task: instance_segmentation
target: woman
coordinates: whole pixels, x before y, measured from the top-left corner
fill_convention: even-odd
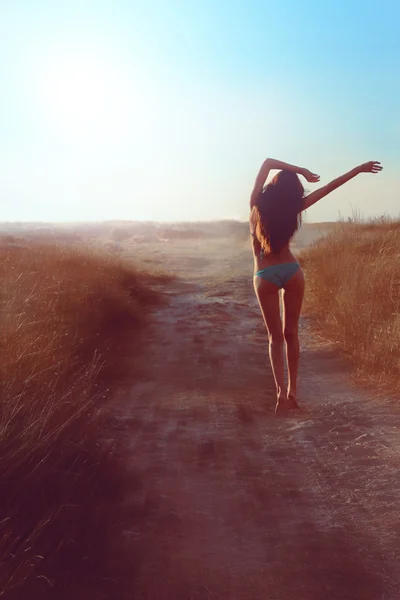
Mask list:
[[[302,175],[309,183],[319,182],[319,176],[306,169],[268,158],[263,164],[259,172],[251,195],[250,204],[251,211],[250,224],[254,257],[254,286],[269,337],[269,354],[276,387],[277,399],[275,414],[283,414],[288,409],[299,407],[296,400],[299,357],[298,323],[304,294],[304,278],[303,271],[290,250],[290,242],[301,223],[301,213],[322,198],[360,173],[377,173],[382,170],[379,162],[373,161],[367,162],[339,177],[323,187],[305,196],[303,187],[298,176]],[[286,352],[288,372],[288,387],[284,390],[284,375],[283,346],[286,341]],[[269,173],[272,169],[282,169],[268,185],[264,186]],[[279,296],[279,289],[283,289],[283,327],[280,315]]]

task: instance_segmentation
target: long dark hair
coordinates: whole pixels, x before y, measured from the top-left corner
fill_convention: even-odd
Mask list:
[[[253,231],[263,250],[267,254],[279,253],[288,243],[301,225],[301,213],[304,203],[304,189],[297,175],[291,171],[282,170],[276,175],[260,194],[252,210],[251,217],[251,223]]]

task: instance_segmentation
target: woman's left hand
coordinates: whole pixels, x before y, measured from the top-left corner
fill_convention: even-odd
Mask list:
[[[307,169],[303,169],[301,173],[309,183],[315,183],[319,182],[320,178],[320,176],[316,174],[313,173]]]

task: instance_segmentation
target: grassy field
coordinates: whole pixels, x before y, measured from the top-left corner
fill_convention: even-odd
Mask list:
[[[209,302],[216,350],[236,323],[246,328],[241,315],[251,296],[258,316],[251,285],[252,263],[247,224],[228,222],[160,225],[155,224],[115,223],[66,227],[11,225],[0,240],[0,300],[1,318],[0,341],[1,409],[0,467],[0,595],[11,600],[90,598],[96,600],[115,596],[117,587],[114,579],[119,567],[118,548],[113,549],[113,506],[121,505],[127,479],[123,450],[115,444],[124,438],[109,429],[115,395],[127,376],[134,382],[134,353],[142,349],[144,327],[152,311],[162,298],[161,290],[169,287],[170,277],[148,273],[163,265],[192,286],[204,289],[203,319]],[[400,223],[366,223],[305,225],[295,238],[295,253],[300,251],[307,278],[306,310],[323,334],[353,358],[359,376],[392,392],[400,382]],[[198,344],[203,325],[199,325],[195,335]],[[250,388],[243,369],[243,389]],[[254,335],[252,322],[248,334]],[[202,376],[208,372],[203,365]]]
[[[400,221],[379,220],[377,221],[344,223],[324,238],[302,252],[301,259],[307,278],[306,311],[315,318],[315,322],[323,334],[336,343],[352,359],[359,379],[377,386],[387,392],[394,392],[400,388]]]
[[[1,313],[0,346],[1,415],[0,420],[0,596],[7,598],[50,598],[77,597],[77,587],[89,585],[91,574],[101,572],[107,578],[107,568],[101,563],[103,549],[110,544],[110,506],[121,490],[121,478],[118,473],[118,448],[103,443],[108,436],[107,413],[115,394],[128,369],[132,372],[132,355],[140,346],[140,334],[152,306],[160,300],[154,285],[160,278],[136,271],[130,263],[106,253],[93,253],[89,249],[13,239],[8,236],[0,244],[0,305]]]

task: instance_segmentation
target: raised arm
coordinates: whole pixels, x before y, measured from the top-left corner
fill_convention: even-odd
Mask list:
[[[352,170],[337,178],[321,188],[311,193],[304,198],[304,210],[308,208],[324,197],[356,176],[361,173],[377,173],[381,171],[382,167],[378,161],[370,161],[352,169]]]
[[[250,207],[252,208],[255,204],[264,186],[266,180],[271,170],[279,169],[291,171],[304,176],[309,182],[315,182],[319,181],[319,176],[310,172],[310,171],[304,168],[300,167],[271,158],[267,158],[262,165],[257,176],[250,198]]]

